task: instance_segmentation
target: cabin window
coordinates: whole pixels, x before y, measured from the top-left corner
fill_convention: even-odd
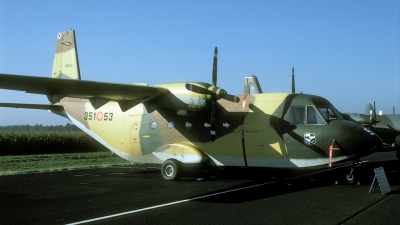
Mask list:
[[[304,125],[305,123],[305,106],[292,106],[290,112],[290,116],[289,121],[290,125]]]
[[[156,129],[158,127],[157,122],[153,121],[150,126],[152,129]]]
[[[185,123],[185,128],[187,129],[191,129],[192,127],[192,123],[188,122]]]

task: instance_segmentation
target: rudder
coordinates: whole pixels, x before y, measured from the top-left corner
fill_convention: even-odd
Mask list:
[[[77,50],[75,35],[74,30],[69,30],[64,32],[58,33],[57,38],[57,42],[55,56],[54,60],[52,78],[70,79],[81,79],[79,65]]]

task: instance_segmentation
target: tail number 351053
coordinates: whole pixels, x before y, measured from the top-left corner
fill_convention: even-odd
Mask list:
[[[84,115],[84,120],[92,120],[103,121],[101,120],[108,121],[112,121],[113,119],[113,113],[111,112],[106,112],[104,113],[100,111],[98,112],[85,112]]]

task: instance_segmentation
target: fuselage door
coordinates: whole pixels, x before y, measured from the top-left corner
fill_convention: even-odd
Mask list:
[[[326,123],[317,110],[313,105],[301,105],[299,106],[292,106],[290,110],[289,123],[291,130],[284,135],[284,139],[288,149],[288,156],[291,161],[299,166],[305,166],[310,165],[322,158],[326,158],[326,151],[320,147],[323,146],[323,130],[326,126]]]
[[[139,136],[140,126],[141,116],[139,115],[129,115],[126,117],[125,128],[125,151],[131,154],[136,155],[141,155],[140,140]]]

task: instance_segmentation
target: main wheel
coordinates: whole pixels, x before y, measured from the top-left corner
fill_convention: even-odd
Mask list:
[[[161,176],[162,176],[164,180],[171,181],[178,180],[181,178],[182,174],[182,167],[180,162],[174,159],[168,159],[162,164],[161,169]]]

